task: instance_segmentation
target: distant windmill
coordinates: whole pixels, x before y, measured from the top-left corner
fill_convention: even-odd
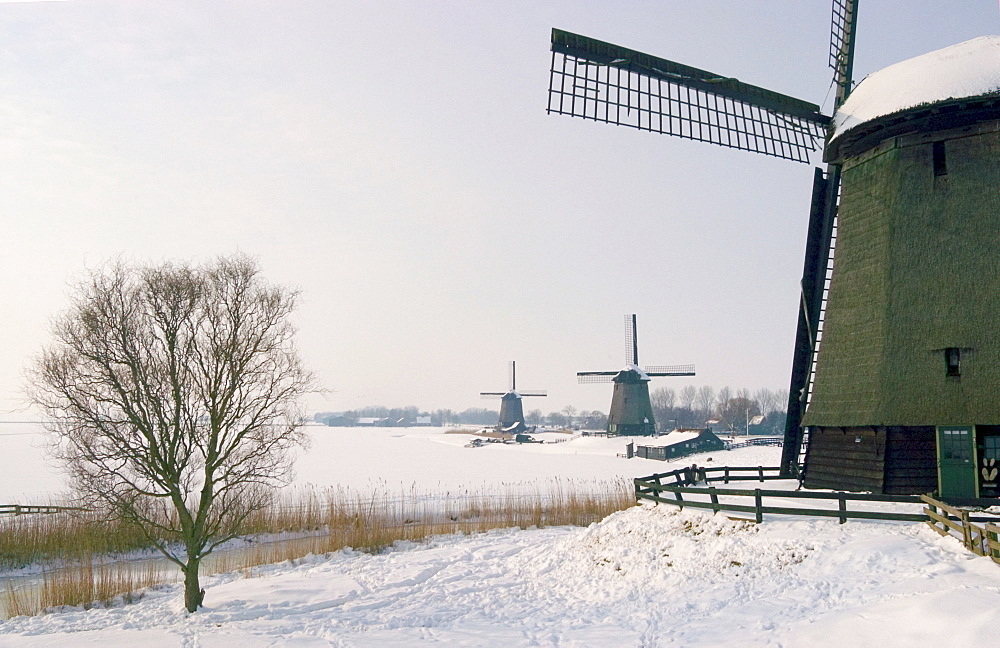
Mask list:
[[[501,398],[501,403],[497,430],[505,433],[516,434],[530,431],[525,424],[521,397],[543,397],[547,395],[545,391],[533,390],[517,391],[516,386],[516,363],[512,360],[509,365],[509,375],[510,389],[505,392],[481,392],[481,396],[485,398]]]
[[[652,435],[655,431],[655,421],[650,400],[648,384],[652,377],[678,376],[694,376],[694,365],[658,366],[639,367],[636,325],[636,314],[625,315],[626,343],[626,366],[618,371],[577,372],[579,383],[599,383],[614,382],[613,396],[608,418],[607,433],[623,435]]]

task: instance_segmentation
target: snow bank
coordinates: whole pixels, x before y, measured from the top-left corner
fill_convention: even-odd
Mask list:
[[[855,127],[873,119],[925,104],[947,100],[974,97],[997,92],[1000,88],[1000,36],[984,36],[922,55],[893,65],[871,74],[859,83],[834,117],[834,138]]]
[[[644,506],[618,513],[591,527],[498,532],[469,537],[438,537],[423,545],[404,544],[377,556],[344,551],[330,556],[263,568],[258,579],[227,575],[207,579],[207,608],[192,616],[182,612],[180,585],[155,591],[137,605],[105,610],[72,610],[34,618],[16,618],[0,625],[0,645],[201,646],[410,646],[425,643],[453,646],[624,646],[705,648],[726,645],[749,647],[877,645],[883,648],[992,642],[1000,616],[1000,567],[967,553],[956,541],[938,536],[925,525],[776,519],[758,526],[696,511]]]

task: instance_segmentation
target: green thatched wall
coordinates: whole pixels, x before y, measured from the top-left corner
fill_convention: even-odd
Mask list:
[[[955,132],[900,137],[844,163],[838,239],[823,339],[821,343],[812,399],[802,423],[814,426],[905,426],[1000,423],[1000,136],[995,122]],[[962,348],[961,377],[947,377],[943,348]],[[932,140],[944,140],[946,175],[935,175]]]

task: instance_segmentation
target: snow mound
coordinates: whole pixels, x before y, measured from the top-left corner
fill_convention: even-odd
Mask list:
[[[1000,36],[985,36],[928,53],[890,66],[873,73],[861,81],[834,116],[834,138],[857,126],[874,119],[918,106],[954,99],[970,98],[995,93],[1000,89]]]
[[[760,534],[760,526],[748,521],[729,519],[722,515],[711,516],[702,512],[664,507],[647,506],[616,513],[580,532],[558,541],[547,558],[536,562],[536,571],[553,579],[553,588],[568,587],[580,598],[600,601],[615,591],[618,598],[622,589],[639,591],[680,589],[695,580],[703,587],[739,579],[753,579],[801,563],[811,551],[808,543],[773,538]]]

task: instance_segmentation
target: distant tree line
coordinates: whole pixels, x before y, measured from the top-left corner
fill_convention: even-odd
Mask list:
[[[659,430],[665,432],[675,428],[697,428],[712,427],[717,430],[744,431],[761,434],[782,434],[784,429],[788,390],[760,389],[752,393],[746,387],[734,391],[727,386],[717,390],[710,386],[697,387],[689,385],[677,390],[665,387],[656,388],[650,392],[651,402]],[[496,424],[499,414],[498,409],[470,408],[459,411],[448,409],[424,411],[415,406],[392,408],[380,406],[369,406],[340,413],[322,412],[314,415],[314,421],[325,423],[336,417],[355,421],[365,418],[385,419],[388,424],[411,425],[420,420],[429,420],[432,426],[461,425],[487,426]],[[607,412],[580,410],[568,404],[562,410],[545,413],[540,409],[525,411],[525,422],[529,425],[569,428],[604,429],[607,424]],[[763,417],[758,424],[753,423],[757,416]]]
[[[734,391],[727,386],[716,391],[712,386],[697,387],[690,385],[677,390],[665,387],[655,388],[650,394],[652,407],[659,428],[664,431],[678,427],[714,427],[718,429],[733,431],[746,431],[769,434],[781,434],[784,430],[788,393],[788,389],[774,390],[763,388],[752,393],[744,387]],[[757,425],[752,422],[759,416],[763,417]]]

